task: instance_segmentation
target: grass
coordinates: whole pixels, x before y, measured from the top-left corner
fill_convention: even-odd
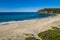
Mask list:
[[[40,39],[36,39],[35,37],[28,37],[24,40],[38,40]]]
[[[39,33],[38,32],[38,37],[39,37],[43,40],[60,40],[60,28],[54,27],[52,27],[52,30],[50,29],[46,31]],[[40,39],[36,39],[35,37],[28,37],[24,40],[38,40]]]
[[[49,30],[42,32],[38,34],[39,37],[43,39],[41,40],[60,40],[60,29],[56,27],[52,27],[53,29],[54,30]]]

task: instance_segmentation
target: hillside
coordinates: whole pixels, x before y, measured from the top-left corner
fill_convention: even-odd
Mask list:
[[[60,8],[43,8],[45,9],[38,10],[37,13],[42,14],[60,14]]]

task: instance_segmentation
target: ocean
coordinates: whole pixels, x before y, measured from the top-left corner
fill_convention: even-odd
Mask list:
[[[0,12],[0,23],[1,23],[14,22],[12,21],[16,22],[14,21],[22,21],[26,20],[35,19],[42,18],[49,17],[49,15],[41,14],[39,14],[35,12]]]

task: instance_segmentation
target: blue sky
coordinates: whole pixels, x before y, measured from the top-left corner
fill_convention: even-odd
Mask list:
[[[35,12],[40,9],[47,8],[60,8],[60,0],[0,0],[0,12]]]

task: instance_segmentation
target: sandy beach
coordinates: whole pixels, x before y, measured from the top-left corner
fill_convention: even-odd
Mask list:
[[[4,25],[0,25],[0,40],[5,40],[3,39],[7,40],[11,39],[12,40],[24,40],[27,36],[25,34],[29,34],[28,36],[32,36],[30,34],[34,34],[35,37],[38,38],[39,38],[37,35],[38,33],[52,28],[50,27],[57,24],[56,23],[58,24],[56,25],[60,24],[60,19],[60,15],[58,15],[54,17],[50,17],[42,19],[31,20],[23,22],[13,23]],[[59,22],[55,22],[58,21],[59,21]]]

